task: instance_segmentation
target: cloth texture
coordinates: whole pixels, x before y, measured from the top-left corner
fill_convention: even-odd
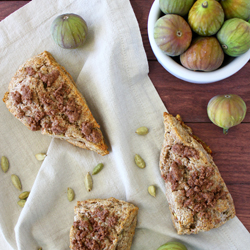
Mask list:
[[[138,24],[129,0],[53,0],[34,0],[8,17],[0,23],[0,95],[2,99],[12,77],[20,65],[30,58],[46,50],[50,52],[55,58],[73,77],[79,90],[85,98],[95,118],[100,125],[110,151],[110,155],[100,156],[94,152],[78,148],[62,140],[51,138],[29,130],[9,113],[4,103],[0,101],[0,153],[9,159],[10,167],[7,173],[0,172],[1,197],[0,208],[0,250],[31,250],[40,247],[44,250],[60,250],[69,249],[69,231],[73,223],[74,209],[77,200],[112,197],[130,202],[139,207],[138,221],[131,250],[156,249],[166,242],[176,240],[185,244],[189,250],[217,249],[222,250],[248,249],[250,245],[250,235],[237,217],[229,221],[220,228],[196,235],[178,236],[173,226],[165,194],[165,187],[159,171],[159,157],[164,135],[163,114],[166,109],[148,76],[149,69]],[[73,50],[62,49],[54,43],[50,31],[51,23],[59,14],[74,13],[83,17],[87,23],[89,31],[85,45],[81,48]],[[24,191],[32,191],[23,209],[16,204],[20,193],[11,183],[10,174],[15,174],[20,177]],[[99,163],[105,164],[103,170],[93,177],[93,190],[87,192],[84,186],[84,176]],[[139,154],[146,161],[146,168],[141,169],[136,166],[134,160],[134,154]],[[150,132],[144,136],[136,135],[135,130],[141,126],[147,126]],[[67,187],[74,189],[76,195],[75,200],[70,203],[67,199]],[[156,185],[157,193],[155,198],[149,195],[147,189],[149,185]],[[43,162],[36,161],[35,154],[44,152],[48,155]]]

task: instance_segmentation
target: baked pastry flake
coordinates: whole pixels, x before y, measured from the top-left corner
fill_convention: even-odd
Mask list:
[[[70,234],[70,249],[75,250],[88,250],[92,249],[99,250],[129,250],[131,247],[133,238],[135,231],[137,220],[138,207],[137,207],[130,203],[112,198],[107,199],[93,199],[82,201],[78,201],[74,211],[75,213],[73,226],[71,227]]]
[[[45,51],[44,52],[30,59],[21,66],[20,66],[15,75],[11,80],[8,90],[5,94],[3,100],[11,113],[26,126],[32,131],[36,131],[40,130],[42,134],[49,135],[53,137],[63,139],[76,146],[94,151],[104,156],[109,153],[106,145],[99,125],[96,121],[87,105],[85,99],[77,89],[73,79],[63,66],[59,65],[49,52]]]
[[[218,169],[213,160],[209,148],[204,146],[204,143],[192,134],[191,128],[184,124],[181,120],[180,115],[176,118],[167,113],[164,113],[164,119],[165,131],[163,144],[160,157],[160,167],[161,175],[164,180],[166,189],[166,194],[172,218],[173,224],[176,229],[178,234],[197,234],[198,232],[207,231],[211,229],[219,227],[235,216],[235,209],[233,200],[220,174]]]

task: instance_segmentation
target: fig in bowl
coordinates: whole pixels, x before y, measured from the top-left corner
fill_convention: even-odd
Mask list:
[[[177,56],[183,53],[189,46],[191,42],[192,38],[192,33],[191,29],[186,21],[181,16],[173,14],[167,14],[158,19],[155,25],[154,30],[154,38],[158,47],[165,53],[170,56]]]
[[[250,19],[250,1],[248,0],[221,0],[220,3],[221,4],[225,14],[226,19],[236,18],[240,18],[247,21],[248,20]]]
[[[194,32],[201,36],[210,36],[216,34],[222,25],[224,21],[224,13],[223,9],[220,4],[220,3],[214,0],[197,0],[192,7],[189,12],[188,17],[188,22]]]
[[[191,45],[180,57],[181,64],[185,67],[191,70],[198,71],[196,70],[203,71],[212,71],[217,69],[222,65],[224,58],[224,53],[218,41],[215,37],[198,37],[193,40],[193,41]]]
[[[148,34],[149,40],[152,50],[158,61],[167,71],[176,77],[185,81],[193,83],[202,84],[210,83],[219,81],[229,77],[234,74],[238,71],[249,61],[250,57],[250,50],[241,55],[237,57],[233,57],[228,55],[224,53],[224,59],[222,63],[218,68],[211,71],[207,71],[193,70],[189,69],[182,65],[180,59],[181,55],[177,56],[170,56],[160,49],[155,40],[154,33],[155,25],[158,19],[165,15],[161,10],[159,4],[159,0],[155,0],[150,10],[148,20]],[[197,36],[193,31],[192,40],[194,41]],[[218,40],[217,37],[218,32],[212,36]],[[216,55],[217,59],[221,59],[223,56]],[[192,41],[190,45],[186,51],[192,46]],[[187,21],[187,15],[183,18]],[[206,62],[209,61],[207,57]]]
[[[230,56],[235,57],[239,56],[247,52],[250,48],[250,23],[247,22],[242,19],[238,18],[233,18],[226,21],[225,22],[220,30],[217,34],[217,37],[223,48],[224,52]]]
[[[194,2],[194,0],[159,0],[159,5],[162,12],[166,14],[177,14],[181,16],[185,16],[188,12],[192,6]]]

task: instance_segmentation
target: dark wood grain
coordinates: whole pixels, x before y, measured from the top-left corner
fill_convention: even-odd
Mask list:
[[[160,96],[169,112],[175,114],[180,113],[180,114],[186,122],[209,122],[206,110],[209,101],[214,95],[229,94],[236,94],[242,97],[248,107],[250,107],[250,63],[247,63],[242,69],[232,76],[221,81],[209,84],[194,84],[183,81],[175,77],[168,72],[156,61],[149,61],[149,76],[154,84]],[[248,109],[244,122],[250,122],[250,109]]]
[[[4,19],[6,17],[12,13],[16,10],[22,7],[30,1],[0,1],[0,21]]]
[[[249,144],[250,134],[250,65],[249,61],[239,72],[224,80],[215,83],[202,85],[189,83],[181,80],[173,76],[164,69],[157,61],[151,49],[148,38],[147,31],[147,19],[152,4],[154,0],[130,0],[133,9],[139,24],[143,42],[149,63],[149,76],[169,112],[175,115],[180,114],[185,122],[193,129],[194,133],[206,142],[212,149],[214,159],[223,177],[234,200],[238,217],[250,232],[250,148]],[[245,101],[248,108],[247,114],[243,123],[230,129],[228,135],[224,135],[221,129],[210,122],[207,116],[206,108],[209,100],[214,96],[220,94],[230,94],[228,93],[239,94]],[[0,1],[0,21],[16,10],[28,3],[30,1]]]

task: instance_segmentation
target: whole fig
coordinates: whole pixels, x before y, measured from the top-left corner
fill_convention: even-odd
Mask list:
[[[87,34],[88,30],[87,25],[84,19],[78,15],[71,13],[67,13],[69,14],[64,14],[57,17],[53,22],[51,26],[51,30],[52,36],[55,42],[61,47],[67,49],[72,49],[77,48],[83,45],[86,39]]]
[[[217,37],[225,53],[229,55],[229,56],[236,57],[241,55],[248,51],[250,47],[250,23],[247,22],[242,19],[237,18],[233,18],[228,20],[223,24],[223,25],[219,32],[217,33]]]
[[[159,5],[162,12],[166,14],[177,14],[181,16],[185,16],[188,12],[192,6],[194,2],[194,0],[159,0]]]
[[[188,16],[188,22],[192,30],[196,33],[201,36],[210,36],[216,34],[217,32],[221,27],[224,21],[224,12],[219,2],[218,2],[214,0],[199,0],[194,3],[194,4],[190,10]]]
[[[219,68],[223,62],[224,58],[224,54],[222,49],[218,41],[215,37],[196,37],[192,42],[190,46],[187,51],[184,52],[180,57],[181,64],[185,67],[191,70],[198,71],[211,71],[215,70]]]
[[[221,0],[220,2],[224,11],[226,19],[236,18],[240,18],[246,20],[247,22],[250,18],[250,1],[248,0]]]
[[[169,242],[159,247],[157,250],[187,250],[186,246],[183,244],[179,242]]]
[[[192,32],[187,22],[181,16],[173,14],[168,14],[158,19],[154,27],[154,38],[156,43],[161,50],[165,53],[170,56],[177,56],[183,53],[189,46],[191,42],[192,38]]]
[[[228,133],[228,129],[241,123],[245,117],[247,108],[245,103],[241,97],[237,95],[233,94],[228,94],[226,95],[218,95],[212,98],[209,102],[207,106],[207,111],[209,119],[216,125],[222,128],[223,128],[223,133],[226,134]]]

